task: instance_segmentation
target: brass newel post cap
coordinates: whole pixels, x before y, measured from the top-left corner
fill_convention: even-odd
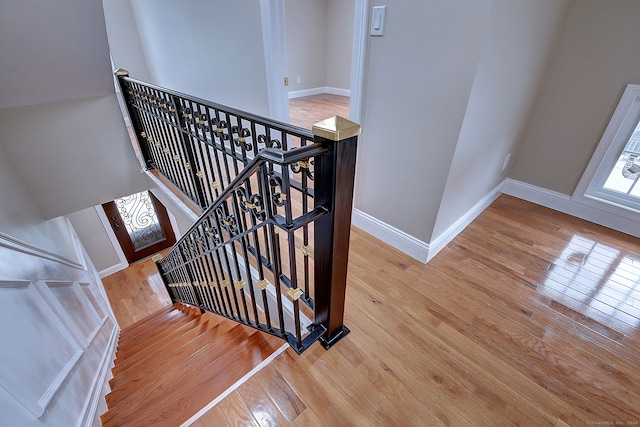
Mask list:
[[[119,77],[122,76],[129,76],[129,72],[127,70],[120,68],[119,68],[114,71],[114,74]]]
[[[361,126],[358,124],[342,117],[338,116],[326,119],[313,125],[312,129],[312,133],[317,136],[333,141],[338,141],[350,138],[359,135],[361,131]]]

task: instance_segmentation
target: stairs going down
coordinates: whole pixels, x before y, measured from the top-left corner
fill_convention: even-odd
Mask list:
[[[282,341],[278,338],[208,312],[201,314],[199,309],[178,303],[174,303],[121,330],[112,378],[109,383],[111,391],[105,396],[109,410],[101,416],[102,426],[179,426],[198,412],[282,346]]]

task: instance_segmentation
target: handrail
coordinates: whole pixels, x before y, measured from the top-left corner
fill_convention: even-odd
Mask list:
[[[140,148],[148,168],[155,168],[202,208],[203,213],[167,254],[157,264],[172,300],[190,304],[286,339],[297,352],[301,352],[318,339],[328,349],[349,332],[343,323],[347,265],[356,149],[359,126],[340,117],[314,127],[314,132],[129,78],[128,73],[118,70],[117,74]]]
[[[229,185],[231,181],[249,162],[259,152],[267,148],[279,148],[286,151],[313,143],[313,133],[302,128],[270,119],[130,78],[120,72],[119,81],[139,144],[147,167],[157,169],[204,211],[219,195],[219,190]],[[300,182],[299,191],[305,191],[304,185]],[[314,197],[312,190],[308,197]]]
[[[188,99],[211,108],[228,112],[231,114],[244,117],[249,120],[256,121],[275,128],[284,127],[291,129],[292,132],[295,132],[312,137],[312,133],[307,129],[287,123],[279,121],[232,107],[216,103],[211,101],[159,86],[129,77],[124,75],[120,78],[126,82],[139,84],[153,90],[160,91],[173,96]]]

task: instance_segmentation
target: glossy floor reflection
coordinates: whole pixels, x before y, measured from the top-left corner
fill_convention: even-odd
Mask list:
[[[542,293],[591,319],[595,320],[623,333],[633,332],[640,324],[640,256],[591,239],[577,233],[570,240],[558,258],[551,263],[545,282],[537,289]]]

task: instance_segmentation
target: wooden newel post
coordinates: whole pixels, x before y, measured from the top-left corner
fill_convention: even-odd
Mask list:
[[[315,124],[312,129],[316,141],[328,144],[331,148],[328,152],[315,158],[314,169],[315,178],[314,185],[314,198],[316,207],[322,206],[328,209],[328,214],[317,220],[314,226],[315,241],[314,258],[315,284],[315,323],[324,325],[327,331],[319,340],[327,350],[350,331],[344,325],[344,314],[351,219],[354,187],[357,141],[361,126],[339,116]]]

